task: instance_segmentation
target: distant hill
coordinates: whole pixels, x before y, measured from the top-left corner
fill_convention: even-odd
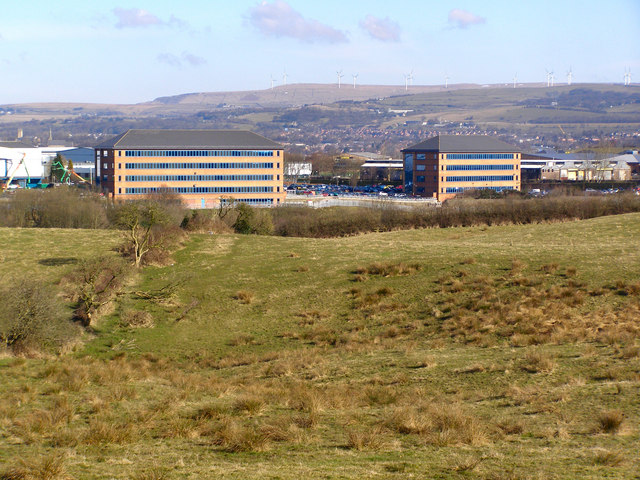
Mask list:
[[[550,138],[586,135],[599,136],[622,131],[630,138],[640,131],[640,85],[592,84],[558,85],[553,87],[538,83],[512,85],[508,84],[492,85],[461,84],[445,86],[391,86],[342,84],[295,84],[254,91],[189,93],[158,98],[147,102],[126,105],[110,104],[52,103],[0,105],[0,139],[13,140],[18,129],[24,130],[25,137],[38,143],[49,137],[50,128],[55,138],[74,138],[79,144],[92,145],[105,136],[117,134],[128,128],[204,128],[249,129],[286,143],[316,147],[350,145],[354,148],[378,148],[386,141],[398,144],[444,129],[464,128],[464,132],[513,134]],[[369,140],[359,141],[369,135]]]
[[[182,105],[212,105],[222,107],[291,107],[318,104],[328,104],[343,101],[359,101],[384,98],[399,95],[432,93],[446,90],[444,86],[404,86],[364,85],[342,84],[340,88],[335,84],[293,84],[284,86],[277,86],[272,89],[252,91],[195,93],[191,93],[158,98],[147,104]],[[478,89],[480,85],[470,84],[450,85],[449,90],[470,89]]]

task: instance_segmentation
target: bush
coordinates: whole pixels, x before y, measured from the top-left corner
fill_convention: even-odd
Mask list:
[[[43,190],[18,190],[3,207],[4,212],[0,216],[0,225],[10,227],[63,228],[106,228],[109,224],[107,214],[107,202],[97,194],[76,188],[63,186],[58,188]]]
[[[51,287],[29,279],[23,279],[14,283],[10,289],[6,287],[0,290],[0,339],[7,348],[15,353],[29,354],[36,352],[58,353],[79,333],[77,328],[64,314],[62,306]]]
[[[273,233],[274,229],[272,219],[268,211],[253,208],[245,203],[239,203],[234,207],[237,215],[233,227],[236,233],[247,234],[269,235]]]
[[[384,204],[379,208],[355,207],[335,207],[314,209],[305,207],[281,207],[269,210],[273,220],[275,234],[283,236],[310,237],[337,237],[377,231],[387,231],[410,228],[449,227],[512,224],[523,224],[562,220],[585,219],[600,216],[636,212],[640,212],[640,197],[628,194],[597,197],[575,196],[551,196],[540,198],[523,198],[517,195],[512,195],[497,199],[456,198],[445,202],[441,207],[427,206],[405,210],[394,208],[393,204]]]
[[[121,259],[111,256],[102,256],[83,261],[78,268],[63,278],[62,284],[70,290],[69,297],[76,304],[75,311],[75,317],[85,326],[91,325],[92,321],[101,308],[111,302],[122,286],[129,272],[127,267]]]
[[[198,232],[202,233],[206,232],[219,233],[231,233],[233,230],[220,216],[218,212],[211,210],[193,210],[187,214],[182,221],[181,226],[185,231],[192,232]]]

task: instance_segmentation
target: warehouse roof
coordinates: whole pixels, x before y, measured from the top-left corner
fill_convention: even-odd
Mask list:
[[[403,150],[410,151],[435,151],[443,153],[509,153],[521,151],[517,147],[513,146],[489,136],[481,135],[439,135],[407,148]]]
[[[132,129],[97,146],[96,148],[139,149],[224,149],[282,149],[281,145],[257,134],[248,131],[240,130],[150,130]]]

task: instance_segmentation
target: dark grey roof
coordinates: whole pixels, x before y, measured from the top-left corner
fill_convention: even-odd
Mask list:
[[[257,134],[247,131],[239,130],[145,130],[131,129],[95,147],[96,148],[104,148],[139,149],[143,148],[154,149],[175,149],[179,148],[194,149],[282,149],[281,145]]]
[[[519,148],[489,136],[481,135],[439,135],[407,148],[403,150],[410,151],[435,151],[443,153],[507,153],[520,152]]]
[[[33,148],[32,146],[19,141],[0,141],[0,147],[13,148]]]

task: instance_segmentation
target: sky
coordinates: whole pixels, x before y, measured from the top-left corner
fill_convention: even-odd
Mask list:
[[[4,2],[0,11],[0,104],[38,102],[137,103],[183,93],[266,89],[286,83],[337,83],[337,72],[342,71],[342,82],[352,85],[356,73],[358,84],[404,85],[404,75],[412,74],[413,85],[433,85],[463,83],[490,84],[520,82],[547,82],[546,71],[554,71],[555,83],[567,83],[567,71],[571,70],[574,82],[623,82],[625,71],[631,71],[633,82],[640,81],[640,0],[312,0],[181,0],[28,0]]]

